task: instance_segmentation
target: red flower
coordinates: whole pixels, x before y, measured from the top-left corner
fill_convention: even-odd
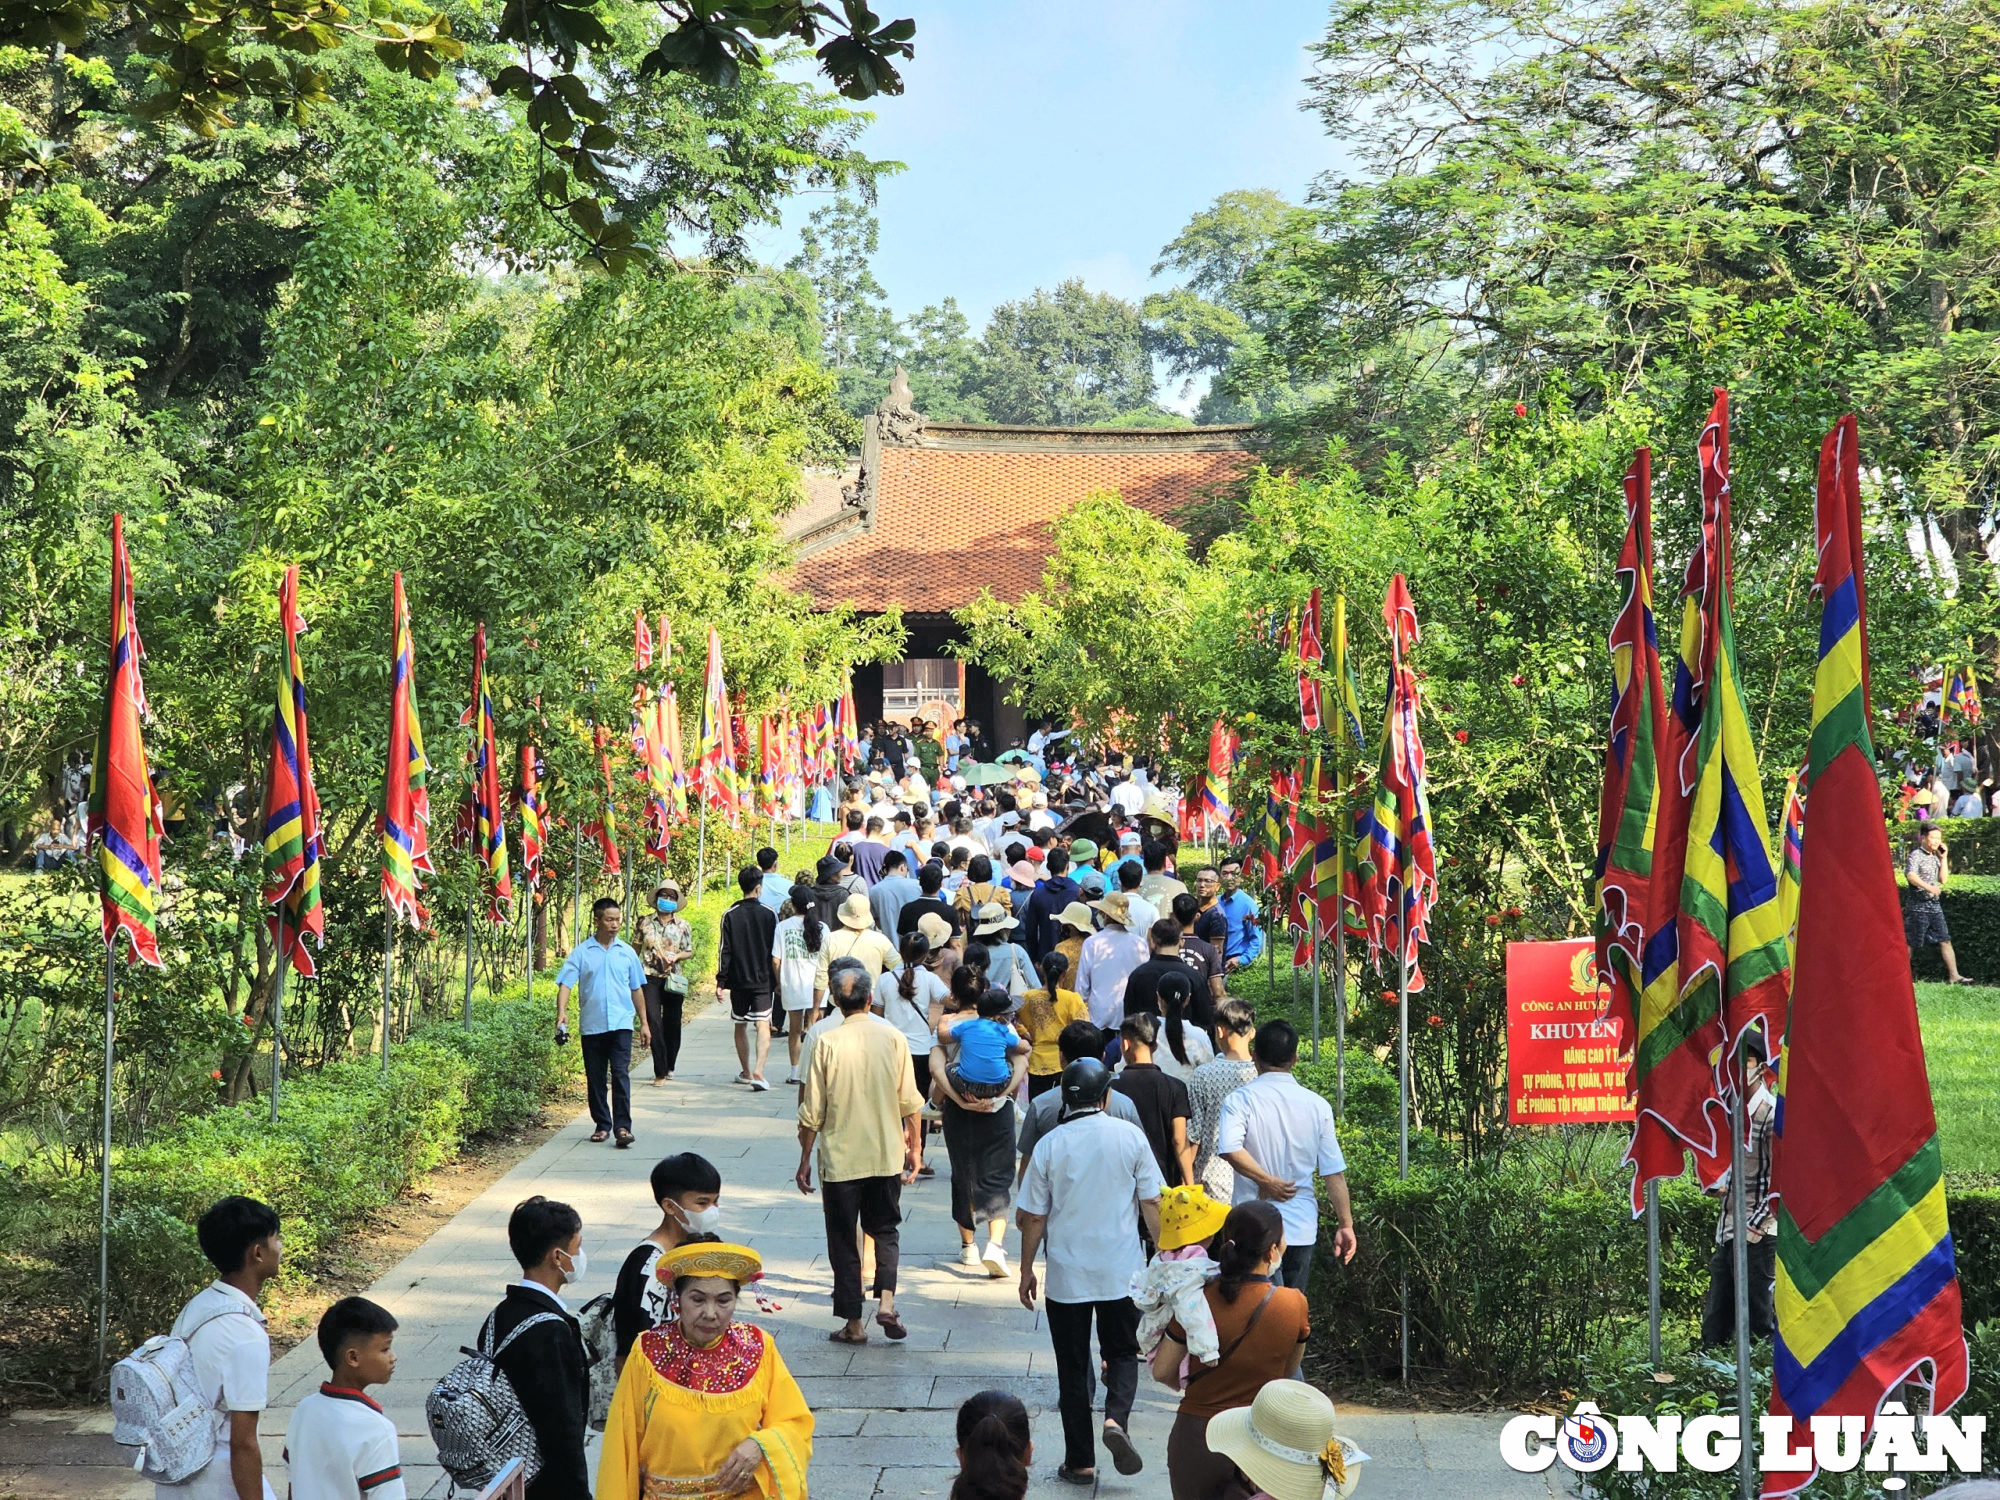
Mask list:
[[[256,1025],[253,1017],[247,1010],[240,1018],[243,1025],[250,1027]]]
[[[211,1072],[211,1079],[218,1082],[222,1081],[223,1075],[220,1069],[216,1069]]]
[[[1389,991],[1385,990],[1382,996],[1384,1004],[1389,1005],[1394,1005],[1398,1003],[1398,997],[1396,991]]]
[[[1438,1027],[1443,1025],[1443,1019],[1440,1015],[1432,1014],[1427,1017],[1427,1024],[1432,1027]]]
[[[1485,917],[1485,923],[1489,926],[1498,926],[1502,920],[1500,914],[1491,914]]]
[[[1524,675],[1520,674],[1516,674],[1511,679],[1512,685],[1518,688],[1525,686],[1526,679]]]
[[[1524,418],[1527,414],[1527,409],[1524,403],[1518,402],[1514,404],[1514,415],[1518,418]]]
[[[1523,914],[1523,909],[1518,906],[1511,906],[1505,910],[1504,915],[1510,918],[1520,918]]]
[[[1469,731],[1462,729],[1454,732],[1454,739],[1461,744],[1465,744],[1469,742]]]

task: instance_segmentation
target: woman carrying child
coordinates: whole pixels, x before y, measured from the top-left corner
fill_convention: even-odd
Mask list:
[[[950,1055],[943,1067],[933,1066],[932,1077],[942,1116],[942,1129],[951,1166],[952,1213],[962,1241],[960,1264],[998,1279],[1011,1274],[1004,1241],[1015,1171],[1015,1113],[1012,1097],[1026,1076],[1029,1044],[1006,1020],[1012,1004],[1005,991],[986,983],[981,968],[969,963],[955,972],[951,999],[938,1025],[939,1053]],[[986,1220],[987,1240],[983,1250],[976,1244],[976,1221]]]

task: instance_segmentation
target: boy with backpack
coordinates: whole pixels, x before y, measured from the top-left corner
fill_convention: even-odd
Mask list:
[[[509,1245],[524,1274],[490,1316],[492,1361],[510,1382],[535,1440],[540,1466],[527,1485],[528,1500],[586,1500],[590,1493],[585,1457],[588,1387],[588,1362],[579,1324],[559,1290],[579,1280],[586,1270],[581,1218],[570,1205],[536,1195],[515,1206],[508,1225]]]
[[[395,1365],[392,1338],[398,1322],[385,1308],[357,1295],[337,1300],[320,1319],[316,1338],[331,1371],[329,1380],[299,1403],[288,1427],[284,1452],[290,1476],[290,1500],[406,1500],[395,1424],[366,1393],[367,1386],[384,1384],[392,1377]]]
[[[168,1341],[181,1341],[191,1362],[195,1392],[205,1411],[206,1431],[195,1433],[196,1445],[211,1455],[179,1482],[155,1482],[156,1500],[275,1500],[264,1474],[258,1438],[259,1415],[268,1404],[270,1342],[258,1300],[265,1284],[278,1274],[283,1251],[279,1215],[267,1205],[246,1197],[230,1196],[212,1205],[196,1224],[199,1246],[218,1274],[216,1280],[193,1297],[175,1321]],[[146,1438],[149,1461],[159,1450],[153,1433]]]

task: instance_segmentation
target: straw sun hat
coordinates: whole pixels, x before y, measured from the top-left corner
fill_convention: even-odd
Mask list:
[[[838,908],[838,918],[843,926],[856,931],[866,930],[872,925],[873,919],[867,896],[856,893],[848,896]]]
[[[1335,1407],[1322,1392],[1300,1381],[1272,1380],[1264,1386],[1250,1406],[1224,1412],[1210,1419],[1206,1432],[1209,1449],[1232,1460],[1243,1473],[1274,1500],[1348,1500],[1358,1485],[1357,1465],[1367,1458],[1351,1441],[1334,1435]]]

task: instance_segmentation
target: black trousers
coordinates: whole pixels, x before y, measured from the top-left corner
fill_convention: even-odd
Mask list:
[[[1092,1391],[1091,1326],[1095,1316],[1098,1343],[1105,1367],[1105,1418],[1127,1428],[1136,1393],[1138,1376],[1138,1310],[1130,1297],[1081,1303],[1044,1302],[1057,1367],[1059,1403],[1065,1438],[1065,1466],[1073,1470],[1095,1468],[1097,1435],[1092,1422]]]
[[[631,1131],[629,1071],[633,1039],[630,1029],[584,1034],[581,1040],[591,1118],[598,1129]]]
[[[1701,1341],[1704,1346],[1718,1346],[1733,1342],[1735,1333],[1734,1274],[1734,1240],[1717,1245],[1710,1261],[1710,1283],[1701,1318]],[[1750,1333],[1753,1338],[1770,1338],[1775,1332],[1774,1294],[1776,1235],[1769,1235],[1748,1245]]]
[[[1287,1248],[1281,1260],[1279,1282],[1285,1287],[1307,1292],[1311,1269],[1316,1249],[1316,1243],[1302,1246],[1292,1245]]]
[[[665,978],[648,976],[643,989],[648,1027],[651,1034],[651,1047],[654,1078],[663,1078],[674,1071],[680,1048],[685,992],[665,990]]]
[[[875,1240],[876,1278],[869,1290],[874,1296],[895,1292],[898,1272],[901,1177],[894,1175],[837,1181],[821,1181],[821,1191],[830,1265],[834,1276],[833,1311],[842,1320],[860,1319],[864,1310],[861,1235],[866,1234]]]

